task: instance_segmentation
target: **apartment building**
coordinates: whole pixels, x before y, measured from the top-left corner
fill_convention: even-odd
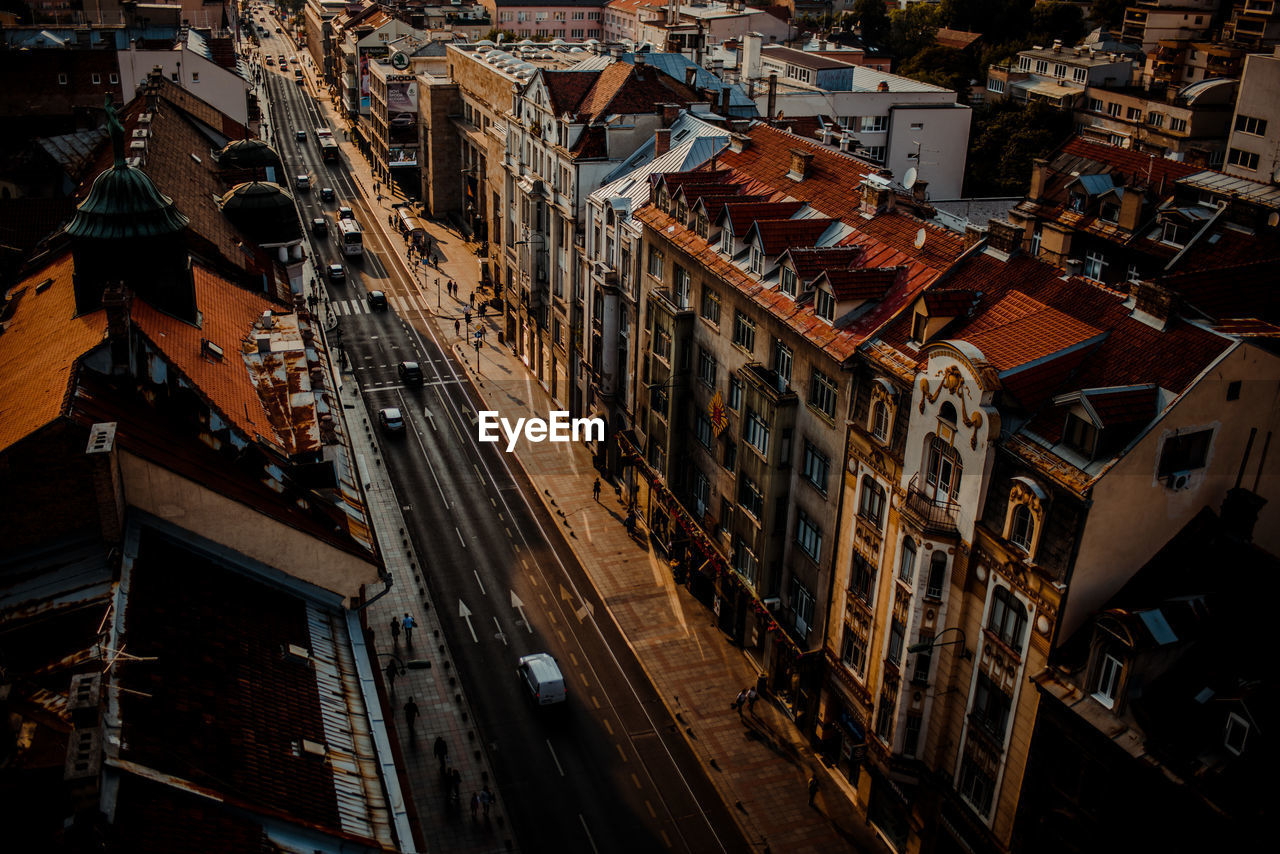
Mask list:
[[[1246,57],[1239,93],[1231,123],[1224,171],[1235,176],[1265,183],[1280,183],[1280,104],[1276,94],[1280,87],[1280,46],[1271,53],[1252,54]]]
[[[1133,79],[1136,60],[1130,55],[1113,51],[1101,51],[1087,46],[1065,47],[1058,41],[1051,47],[1019,51],[1016,66],[991,66],[988,71],[987,98],[991,100],[1013,99],[1017,101],[1043,100],[1061,108],[1072,109],[1081,103],[1087,87],[1110,88],[1128,86]]]
[[[1228,131],[1240,81],[1218,77],[1176,88],[1143,89],[1134,87],[1102,88],[1086,87],[1083,101],[1073,110],[1078,130],[1085,138],[1206,167],[1220,168],[1226,156]]]
[[[1154,51],[1161,41],[1182,41],[1205,40],[1214,26],[1214,18],[1223,0],[1142,0],[1126,9],[1122,26],[1121,37],[1123,41],[1141,48],[1145,52]]]
[[[1227,44],[1199,41],[1162,40],[1154,51],[1148,55],[1144,65],[1143,81],[1176,87],[1214,78],[1238,78],[1241,72],[1245,50]]]
[[[576,41],[605,38],[603,27],[603,10],[606,0],[480,0],[495,29],[514,33],[520,39],[540,38]]]

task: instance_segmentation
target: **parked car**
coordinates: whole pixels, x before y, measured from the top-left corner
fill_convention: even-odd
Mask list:
[[[403,416],[398,408],[384,408],[379,411],[378,419],[382,429],[389,433],[395,434],[402,433],[405,428]]]
[[[328,234],[328,224],[327,219],[320,217],[316,217],[311,220],[311,230],[314,236],[324,236]]]
[[[276,27],[274,31],[278,34],[282,33],[282,29],[280,27]]]
[[[330,187],[325,187],[320,189],[320,197],[323,202],[331,202],[335,201],[336,197],[334,189]]]
[[[424,376],[420,366],[417,362],[407,361],[401,361],[397,367],[397,372],[401,382],[408,386],[422,386],[424,383]]]
[[[379,290],[373,290],[368,293],[367,299],[370,310],[375,311],[386,310],[388,306],[388,302],[385,293]]]
[[[346,281],[346,271],[342,264],[330,264],[327,270],[329,280],[334,283],[340,283]]]

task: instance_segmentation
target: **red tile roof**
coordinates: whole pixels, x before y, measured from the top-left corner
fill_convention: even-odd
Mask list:
[[[853,246],[837,246],[817,248],[792,247],[787,254],[799,280],[808,283],[825,270],[847,270],[859,257],[861,250]]]
[[[960,317],[966,315],[977,302],[974,291],[939,287],[928,290],[924,295],[924,305],[930,315],[938,317]]]
[[[836,221],[828,218],[805,218],[803,219],[757,219],[744,239],[750,241],[753,233],[758,235],[762,250],[768,258],[775,258],[791,246],[810,246],[815,244],[819,239]]]
[[[1157,413],[1158,389],[1152,384],[1136,388],[1094,389],[1086,391],[1084,395],[1090,406],[1101,420],[1101,427],[1111,427],[1130,424],[1145,424],[1154,418]]]
[[[1165,187],[1171,192],[1174,180],[1205,170],[1199,167],[1142,152],[1087,140],[1078,136],[1069,139],[1058,151],[1099,165],[1098,173],[1113,174],[1118,171],[1127,179],[1158,188]],[[1076,176],[1066,175],[1067,183]],[[1082,170],[1076,169],[1082,174],[1090,174]]]
[[[552,70],[542,70],[541,76],[551,104],[552,112],[558,117],[566,113],[574,114],[586,93],[592,88],[598,73],[590,71]]]
[[[897,280],[904,267],[884,268],[836,269],[826,270],[817,279],[824,280],[829,284],[836,299],[841,301],[850,300],[881,300]]]
[[[685,106],[700,99],[698,94],[679,80],[654,67],[617,62],[609,65],[597,72],[545,71],[540,72],[546,79],[566,74],[594,76],[589,87],[579,93],[585,80],[578,76],[563,83],[556,81],[557,94],[553,98],[556,114],[570,112],[580,121],[596,121],[614,114],[628,115],[653,113],[659,103],[675,103]]]
[[[775,201],[773,202],[726,202],[715,223],[720,224],[727,218],[733,234],[741,239],[748,233],[753,223],[759,220],[788,220],[805,206],[803,202],[795,201]]]

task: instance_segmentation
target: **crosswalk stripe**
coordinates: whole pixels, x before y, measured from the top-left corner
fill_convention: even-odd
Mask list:
[[[349,312],[345,301],[336,301],[334,304],[335,308],[338,312],[340,314],[344,316],[350,313]]]

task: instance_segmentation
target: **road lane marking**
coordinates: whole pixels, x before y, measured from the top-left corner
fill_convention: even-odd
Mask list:
[[[481,590],[482,594],[487,596],[487,592],[485,588],[483,583],[478,574],[478,570],[473,569],[473,573]]]
[[[496,615],[493,618],[497,631],[496,636],[501,639],[505,646],[509,646],[506,635],[501,626]]]
[[[592,837],[588,828],[584,817],[580,813],[579,817],[591,848],[594,854],[599,854],[599,851]]]
[[[459,601],[459,616],[466,621],[467,626],[473,638],[473,642],[478,643],[478,638],[470,618],[472,613],[461,599]]]
[[[519,613],[521,620],[525,625],[529,633],[532,633],[532,629],[528,619],[524,611],[524,604],[520,598],[515,594],[514,590],[510,590],[510,596],[511,606]]]
[[[547,739],[546,743],[558,771],[562,777],[566,775],[559,761],[555,751],[549,739]]]
[[[461,543],[463,548],[466,549],[466,544],[463,536],[457,526],[455,526],[455,530]]]
[[[611,736],[613,735],[613,731],[608,719],[602,719],[602,722],[608,734]]]
[[[578,677],[584,688],[589,686],[589,681],[585,675],[579,673],[579,677]],[[576,660],[575,662],[576,666]]]
[[[630,776],[635,786],[638,790],[642,789],[642,785],[638,777],[634,772]]]
[[[620,755],[621,759],[624,763],[629,761],[627,757],[625,752],[622,747],[621,744],[615,743],[615,747]]]
[[[574,653],[570,652],[569,656],[572,663],[574,667],[578,667],[579,663]]]
[[[656,813],[650,800],[646,799],[644,802],[647,809],[650,814],[652,819],[656,819],[657,817]]]
[[[591,695],[591,699],[594,706],[598,711],[601,707],[601,703],[595,695]]]

